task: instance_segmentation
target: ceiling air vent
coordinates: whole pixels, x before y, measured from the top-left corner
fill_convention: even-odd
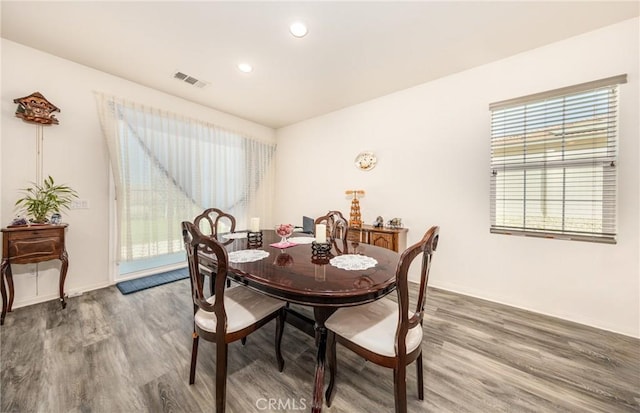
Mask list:
[[[209,82],[203,81],[198,79],[194,77],[179,71],[177,71],[173,74],[173,78],[174,78],[199,88],[203,88],[209,84]]]

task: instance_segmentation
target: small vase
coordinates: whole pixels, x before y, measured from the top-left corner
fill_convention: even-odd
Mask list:
[[[285,244],[289,241],[286,240],[291,236],[293,232],[294,226],[290,224],[281,224],[277,226],[276,226],[275,230],[277,235],[278,235],[282,238],[281,239],[280,243]]]

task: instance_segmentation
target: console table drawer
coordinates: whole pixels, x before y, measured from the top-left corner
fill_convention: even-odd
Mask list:
[[[61,255],[62,249],[62,240],[58,237],[43,237],[40,238],[9,240],[8,245],[8,252],[12,263],[20,264],[23,263],[32,263],[43,259],[43,261],[57,258]]]
[[[64,250],[64,242],[65,226],[53,226],[48,228],[29,227],[25,228],[13,228],[3,231],[4,241],[3,255],[13,263],[19,264],[34,263],[59,258]]]

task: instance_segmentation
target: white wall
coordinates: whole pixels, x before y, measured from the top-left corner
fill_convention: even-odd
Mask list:
[[[277,181],[276,220],[298,222],[300,215],[318,216],[330,209],[340,209],[348,214],[350,202],[343,192],[347,189],[365,189],[367,194],[360,200],[364,221],[371,222],[380,214],[386,219],[400,216],[409,230],[409,243],[416,242],[432,224],[441,225],[441,240],[432,269],[431,285],[638,337],[640,333],[639,230],[639,66],[639,22],[637,18],[502,60],[278,130]],[[489,103],[612,76],[628,73],[628,83],[621,86],[620,109],[619,199],[619,234],[616,245],[489,234]],[[364,150],[374,150],[378,156],[378,165],[369,172],[357,171],[352,164],[356,154]]]
[[[16,104],[12,100],[38,91],[62,110],[57,116],[60,125],[45,127],[44,133],[45,147],[44,174],[53,176],[57,182],[68,184],[79,192],[81,198],[89,201],[90,208],[63,212],[63,220],[70,224],[67,234],[67,248],[70,262],[65,290],[71,294],[110,285],[109,263],[109,163],[107,150],[100,128],[93,91],[100,91],[178,113],[186,114],[259,139],[275,141],[275,130],[192,103],[45,53],[2,39],[1,48],[2,65],[0,166],[1,188],[0,219],[2,226],[9,224],[15,213],[14,204],[19,195],[19,190],[35,179],[35,126],[15,117]],[[14,266],[16,297],[14,308],[57,297],[58,261],[41,264],[36,285],[35,265]]]
[[[278,167],[275,222],[299,222],[301,215],[317,216],[337,207],[348,214],[350,203],[343,190],[364,189],[368,192],[361,202],[364,219],[370,223],[378,214],[387,219],[398,215],[409,229],[409,242],[415,242],[431,224],[440,224],[442,239],[433,265],[432,285],[640,337],[639,147],[638,18],[419,86],[277,131]],[[614,75],[627,72],[629,83],[621,87],[619,187],[619,244],[613,245],[489,235],[489,118],[488,103]],[[13,99],[38,91],[62,109],[59,125],[45,128],[45,173],[77,189],[90,204],[90,209],[66,212],[63,219],[70,224],[67,247],[70,259],[66,290],[73,293],[109,285],[108,156],[100,130],[92,90],[101,91],[181,113],[186,113],[259,138],[274,139],[272,130],[2,39],[1,63],[0,224],[5,225],[11,221],[19,189],[35,178],[35,127],[15,117]],[[56,298],[57,264],[42,265],[37,286],[32,265],[15,268],[16,306]],[[355,155],[362,150],[375,150],[380,164],[370,172],[358,172],[353,166]]]

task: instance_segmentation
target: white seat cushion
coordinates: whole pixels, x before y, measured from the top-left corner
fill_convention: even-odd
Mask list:
[[[340,308],[326,321],[325,326],[340,336],[368,350],[381,355],[391,357],[396,357],[395,336],[398,324],[399,307],[397,303],[389,299],[384,298],[368,304],[352,307]],[[422,326],[418,325],[408,331],[406,340],[407,354],[421,345],[423,333]]]
[[[285,306],[285,302],[254,291],[244,286],[237,286],[226,289],[224,295],[224,303],[227,316],[227,333],[238,331],[251,325],[264,318],[280,308]],[[202,329],[207,331],[216,332],[217,320],[215,313],[198,310],[195,315],[195,324]],[[215,297],[211,296],[206,300],[212,304],[214,303]]]

